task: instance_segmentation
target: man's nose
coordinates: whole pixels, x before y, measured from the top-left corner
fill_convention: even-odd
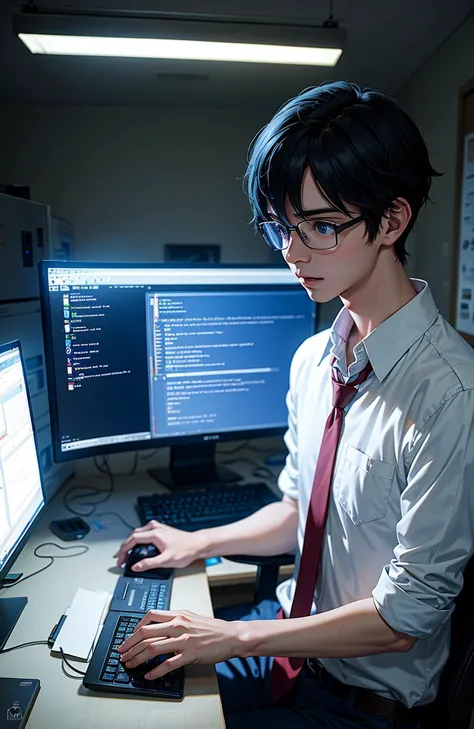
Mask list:
[[[297,262],[302,261],[309,262],[311,255],[311,251],[302,241],[297,231],[291,231],[290,236],[290,241],[288,246],[284,251],[284,257],[287,263],[295,265]]]

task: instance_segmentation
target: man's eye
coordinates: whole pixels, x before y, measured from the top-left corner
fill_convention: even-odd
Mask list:
[[[327,222],[323,221],[311,221],[312,225],[312,230],[318,233],[319,235],[326,236],[334,234],[334,229],[333,225]]]

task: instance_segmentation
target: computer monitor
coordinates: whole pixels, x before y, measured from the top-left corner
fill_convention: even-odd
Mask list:
[[[23,358],[19,340],[0,346],[0,585],[17,557],[44,506],[44,498],[36,442],[36,438]],[[27,598],[0,598],[0,650],[4,646],[12,630],[27,602]]]
[[[214,457],[216,443],[233,439],[245,439],[284,433],[287,421],[286,397],[291,359],[298,346],[315,331],[316,308],[289,269],[265,266],[159,265],[43,261],[40,265],[40,284],[54,456],[57,461],[127,450],[171,446],[170,468],[153,474],[171,488],[239,479],[237,475],[216,466]]]

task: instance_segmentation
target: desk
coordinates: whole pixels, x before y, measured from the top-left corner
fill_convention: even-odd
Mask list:
[[[178,703],[115,696],[90,692],[83,688],[81,680],[70,679],[63,674],[60,659],[51,656],[48,646],[33,646],[0,656],[0,676],[40,678],[41,689],[27,725],[28,729],[160,729],[223,729],[225,725],[213,666],[191,666],[186,668],[185,699]],[[115,516],[100,518],[105,528],[100,531],[93,528],[84,541],[91,548],[85,555],[69,559],[59,559],[43,573],[7,590],[0,591],[0,597],[27,596],[29,601],[5,647],[36,640],[46,640],[52,628],[71,601],[78,587],[93,590],[113,590],[120,571],[114,567],[113,555],[129,531]],[[189,568],[176,572],[173,588],[171,609],[186,609],[209,616],[213,614],[204,562],[197,562]],[[135,495],[156,491],[156,483],[143,473],[136,476],[115,478],[115,494],[104,504],[97,507],[97,514],[115,510],[132,524],[138,523],[134,508]],[[48,527],[50,520],[68,515],[62,505],[63,488],[47,508],[15,564],[14,571],[22,571],[26,575],[39,569],[44,563],[33,555],[34,548],[43,542],[50,541],[66,545],[55,537]],[[104,487],[109,483],[103,478],[76,479],[77,483]],[[59,551],[46,546],[40,553],[53,554]]]
[[[233,562],[223,557],[221,563],[206,567],[209,585],[213,587],[222,587],[241,584],[250,584],[255,581],[257,566],[248,564]],[[294,569],[294,565],[281,565],[279,572],[280,577],[288,578],[292,576]]]

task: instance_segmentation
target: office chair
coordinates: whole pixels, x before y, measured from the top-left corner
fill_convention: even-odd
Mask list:
[[[253,601],[255,606],[266,599],[274,600],[276,588],[278,581],[279,567],[285,565],[289,565],[294,563],[295,555],[291,553],[287,553],[271,556],[262,556],[236,555],[226,556],[226,559],[239,563],[257,565],[257,572],[256,576]]]
[[[474,707],[474,555],[469,561],[464,571],[464,582],[463,587],[456,601],[456,606],[451,619],[451,645],[449,657],[442,673],[437,697],[430,708],[429,713],[423,725],[423,729],[469,729]],[[254,597],[254,603],[257,604],[265,599],[275,599],[275,592],[277,584],[279,566],[293,564],[294,554],[283,554],[269,557],[238,555],[227,556],[227,559],[237,562],[258,565]]]

